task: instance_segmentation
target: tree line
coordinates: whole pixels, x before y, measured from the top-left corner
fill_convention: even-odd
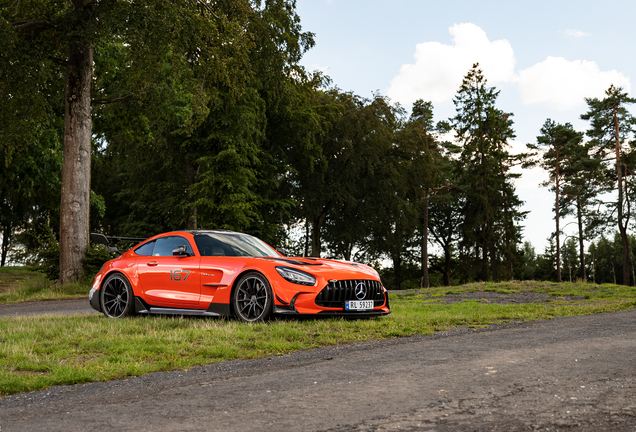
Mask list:
[[[433,104],[418,99],[410,112],[379,94],[368,99],[337,88],[325,74],[307,72],[298,62],[314,44],[314,34],[303,31],[293,0],[227,1],[184,0],[173,4],[154,0],[119,2],[79,0],[63,3],[34,0],[0,7],[0,25],[5,36],[0,41],[0,164],[0,228],[2,232],[2,266],[8,259],[39,264],[63,284],[83,277],[90,230],[112,235],[144,237],[175,229],[229,229],[250,233],[292,254],[392,264],[381,272],[390,288],[538,277],[560,279],[574,237],[566,238],[562,252],[559,219],[571,213],[579,222],[578,246],[595,239],[611,224],[617,226],[627,261],[613,267],[619,282],[629,284],[633,268],[628,229],[633,195],[630,152],[624,145],[632,135],[633,120],[624,106],[633,101],[620,89],[610,88],[605,100],[588,99],[589,141],[570,127],[547,120],[536,143],[524,154],[511,154],[508,141],[514,137],[513,115],[497,108],[498,89],[489,86],[477,63],[468,71],[454,99],[456,116],[435,124]],[[529,244],[522,244],[523,211],[514,186],[514,166],[542,165],[550,174],[549,185],[555,193],[555,251],[537,256]],[[599,260],[608,240],[603,237],[580,254],[577,277],[590,278],[589,265],[594,265],[594,277],[605,278]],[[613,190],[618,201],[606,202]]]
[[[548,277],[559,282],[563,279],[563,257],[566,252],[571,256],[576,242],[578,259],[574,267],[576,277],[583,280],[590,279],[632,285],[634,281],[633,253],[629,243],[633,241],[628,231],[632,215],[632,203],[635,197],[633,175],[635,166],[634,139],[634,128],[636,121],[627,107],[636,101],[620,88],[611,85],[606,91],[604,98],[586,98],[588,110],[579,117],[589,122],[589,129],[584,133],[575,130],[570,123],[560,124],[548,119],[542,127],[536,143],[527,145],[536,158],[530,163],[540,166],[548,172],[549,180],[544,183],[554,194],[554,208],[555,230],[543,258],[549,258],[555,271]],[[614,253],[599,257],[598,250],[608,248],[607,232],[616,232],[620,243],[621,257],[620,262],[612,262],[612,278],[607,271],[598,269],[599,260],[607,260]],[[574,234],[561,241],[563,232],[560,226],[561,219],[568,215],[573,216],[576,229]],[[591,242],[586,255],[584,242]],[[571,260],[568,265],[570,272],[573,265]],[[562,251],[562,245],[568,249]]]

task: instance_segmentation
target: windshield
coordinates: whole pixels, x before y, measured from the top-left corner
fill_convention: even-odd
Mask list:
[[[232,233],[223,233],[214,232],[210,233],[202,233],[194,235],[194,239],[201,256],[241,256],[245,257],[264,256],[272,256],[279,257],[278,253],[266,244],[257,238],[246,234]]]

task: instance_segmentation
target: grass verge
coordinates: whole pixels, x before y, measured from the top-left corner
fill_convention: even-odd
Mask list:
[[[44,300],[56,300],[78,298],[86,298],[90,289],[89,285],[85,283],[75,283],[66,285],[62,287],[54,285],[52,281],[48,280],[42,273],[34,271],[27,267],[15,266],[17,267],[0,267],[0,304]]]
[[[618,286],[575,283],[554,284],[541,282],[508,282],[501,284],[472,284],[464,286],[391,294],[392,314],[386,317],[362,320],[325,319],[315,320],[283,320],[251,325],[225,320],[154,316],[109,320],[99,315],[47,316],[0,319],[0,395],[43,389],[52,385],[71,384],[118,379],[158,371],[180,369],[232,359],[243,359],[285,354],[300,350],[323,346],[432,333],[458,326],[480,327],[511,320],[537,320],[621,310],[636,307],[636,288]],[[492,289],[501,293],[530,291],[549,294],[552,298],[550,302],[519,304],[493,304],[471,301],[448,304],[426,301],[435,295],[450,292],[458,294]],[[559,300],[564,295],[582,296],[582,300],[570,301]]]

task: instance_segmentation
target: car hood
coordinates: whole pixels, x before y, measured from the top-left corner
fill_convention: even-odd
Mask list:
[[[329,277],[329,274],[338,273],[334,278],[341,279],[371,278],[375,279],[379,279],[378,273],[372,268],[363,264],[353,262],[316,258],[306,258],[268,257],[263,259],[274,261],[282,265],[300,269],[306,272],[319,276]]]

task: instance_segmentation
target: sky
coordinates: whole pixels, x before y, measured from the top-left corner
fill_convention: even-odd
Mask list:
[[[297,0],[297,8],[303,30],[315,33],[316,46],[306,53],[301,63],[310,71],[319,70],[328,75],[339,88],[369,98],[379,92],[410,111],[413,101],[420,98],[434,103],[435,121],[448,119],[456,114],[452,99],[472,64],[479,61],[489,85],[501,90],[496,107],[513,114],[516,137],[510,144],[512,153],[525,151],[525,143],[534,143],[543,123],[549,118],[560,123],[570,122],[578,131],[587,131],[588,123],[578,118],[587,111],[586,97],[602,97],[610,84],[623,87],[632,97],[636,91],[636,58],[633,54],[636,28],[633,23],[636,10],[636,1],[539,0],[529,1],[377,0]],[[519,171],[524,175],[516,182],[517,193],[525,203],[522,210],[530,212],[524,222],[524,239],[531,242],[538,253],[542,253],[554,228],[552,212],[554,197],[546,188],[538,185],[548,177],[540,168]],[[567,219],[561,224],[566,234],[574,234],[576,227]]]

